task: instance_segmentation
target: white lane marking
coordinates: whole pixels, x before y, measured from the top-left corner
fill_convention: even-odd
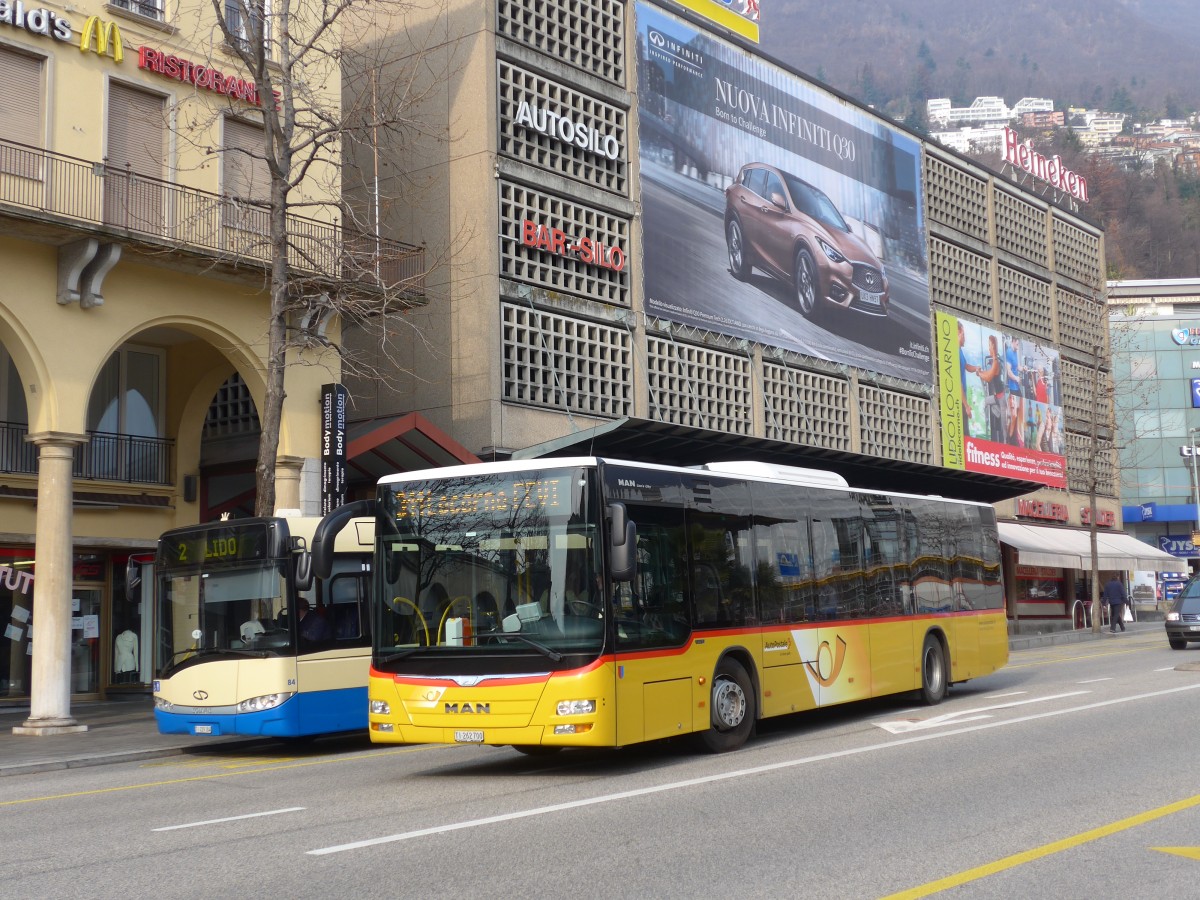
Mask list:
[[[1176,667],[1173,666],[1169,667],[1161,668],[1153,670],[1154,672],[1175,671]]]
[[[1088,684],[1112,680],[1112,676],[1103,677],[1087,680],[1080,681],[1076,684]]]
[[[209,820],[162,827],[151,830],[155,832],[159,832],[217,824],[234,821],[298,811],[304,811],[305,807],[294,807],[282,809]]]
[[[1149,693],[1107,700],[1066,709],[1043,712],[1017,718],[993,721],[952,730],[911,736],[887,742],[691,779],[633,790],[603,795],[511,813],[433,827],[306,851],[306,855],[325,855],[425,837],[621,800],[645,796],[793,768],[812,763],[857,755],[1056,716],[1106,707],[1116,704],[1157,697],[1200,688],[1199,683]]]
[[[983,699],[999,699],[1012,696],[1019,696],[1028,693],[1027,691],[1016,691],[1012,692],[996,694],[985,695]]]
[[[947,713],[918,721],[904,720],[874,723],[879,727],[893,734],[902,734],[920,730],[951,725],[988,718],[991,711],[1012,708],[1025,705],[1087,694],[1090,691],[1077,691],[1059,694]]]

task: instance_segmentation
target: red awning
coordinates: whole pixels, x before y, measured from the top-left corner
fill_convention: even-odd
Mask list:
[[[417,412],[399,416],[374,418],[348,424],[347,468],[350,481],[375,483],[384,475],[430,468],[481,462],[479,458]]]

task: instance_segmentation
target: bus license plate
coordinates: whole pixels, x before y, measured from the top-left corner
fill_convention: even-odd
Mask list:
[[[198,725],[200,724],[194,726],[194,734],[212,734],[213,725]]]
[[[481,730],[459,730],[454,732],[454,740],[457,742],[465,742],[482,743],[484,740],[484,732]]]

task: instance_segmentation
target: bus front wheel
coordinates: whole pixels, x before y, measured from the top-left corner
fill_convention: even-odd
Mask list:
[[[936,705],[942,701],[946,695],[948,687],[947,668],[945,656],[941,642],[932,634],[926,636],[921,658],[921,670],[922,676],[921,697],[927,705]]]
[[[742,746],[751,735],[756,715],[754,690],[745,668],[734,659],[725,659],[719,664],[713,678],[710,702],[711,710],[711,727],[700,734],[705,748],[715,753],[732,751]]]

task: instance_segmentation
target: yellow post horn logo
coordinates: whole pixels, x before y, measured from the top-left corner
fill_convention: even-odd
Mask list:
[[[93,15],[87,19],[81,34],[80,45],[80,51],[86,52],[90,49],[94,36],[96,44],[95,51],[100,56],[110,55],[116,64],[122,62],[123,56],[122,40],[120,30],[116,23],[102,21],[99,16]]]

